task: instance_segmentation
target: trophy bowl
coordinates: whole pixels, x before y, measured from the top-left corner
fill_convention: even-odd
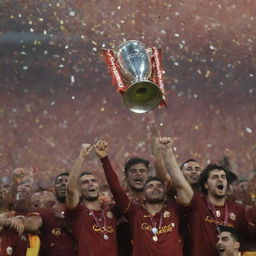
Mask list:
[[[158,86],[156,86],[153,82],[145,80],[143,81],[135,82],[135,83],[131,85],[123,95],[123,101],[127,108],[133,112],[138,113],[145,113],[150,111],[154,109],[158,106],[162,99],[162,93]]]
[[[131,40],[126,42],[125,42],[118,47],[116,51],[116,57],[123,77],[128,85],[127,90],[123,94],[123,99],[125,104],[130,111],[137,113],[144,113],[148,112],[152,110],[158,106],[162,100],[162,93],[160,89],[156,84],[149,80],[152,71],[152,67],[149,54],[146,49],[144,44],[142,42],[135,40]]]

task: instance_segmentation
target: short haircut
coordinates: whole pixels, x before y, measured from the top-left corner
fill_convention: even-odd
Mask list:
[[[93,175],[93,173],[88,171],[82,171],[84,172],[80,173],[80,177],[82,177],[88,175]]]
[[[219,233],[225,232],[229,232],[234,240],[238,242],[239,242],[239,235],[237,230],[232,227],[228,226],[218,226],[219,228]]]
[[[149,182],[154,181],[159,181],[164,187],[164,180],[156,176],[152,176],[148,177],[148,178],[144,186],[145,187]]]
[[[191,158],[192,159],[189,159],[184,162],[180,165],[180,169],[182,169],[186,163],[191,162],[198,162],[196,160]]]
[[[59,174],[58,174],[55,179],[55,185],[59,177],[64,176],[69,176],[69,173],[67,172],[63,172]]]
[[[127,178],[129,170],[131,167],[132,166],[136,164],[143,163],[145,165],[148,170],[149,168],[149,161],[142,158],[136,157],[132,157],[134,158],[131,158],[125,163],[124,170],[125,175]]]
[[[201,173],[199,179],[199,186],[202,193],[207,194],[208,192],[204,185],[207,181],[211,171],[215,170],[224,171],[226,175],[228,188],[229,188],[229,182],[227,172],[227,170],[223,167],[216,164],[209,164]]]

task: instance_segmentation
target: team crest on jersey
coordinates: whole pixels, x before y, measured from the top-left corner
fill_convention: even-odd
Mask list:
[[[230,215],[229,216],[231,220],[236,220],[236,215],[232,212],[228,214]]]
[[[108,218],[112,219],[113,217],[113,216],[112,212],[108,211],[106,215],[107,215]]]
[[[59,228],[56,228],[52,229],[52,234],[55,236],[60,236],[61,234],[61,229]]]
[[[170,212],[166,210],[165,209],[163,216],[165,218],[171,217],[170,216]]]

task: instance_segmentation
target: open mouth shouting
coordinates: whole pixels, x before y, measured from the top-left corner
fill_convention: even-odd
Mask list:
[[[134,181],[136,184],[143,184],[144,181],[143,178],[135,178]]]
[[[92,187],[88,189],[88,192],[96,192],[98,190],[94,187]]]
[[[225,247],[221,246],[218,246],[217,248],[219,255],[224,255],[225,251]]]
[[[220,184],[216,187],[220,190],[223,190],[224,189],[224,185],[222,184]]]

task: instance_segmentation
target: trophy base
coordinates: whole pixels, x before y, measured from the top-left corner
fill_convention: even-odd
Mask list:
[[[123,99],[126,106],[130,111],[137,113],[145,113],[150,111],[157,107],[160,103],[162,99],[162,93],[158,86],[152,82],[150,81],[141,81],[135,83],[131,85],[123,95]]]

